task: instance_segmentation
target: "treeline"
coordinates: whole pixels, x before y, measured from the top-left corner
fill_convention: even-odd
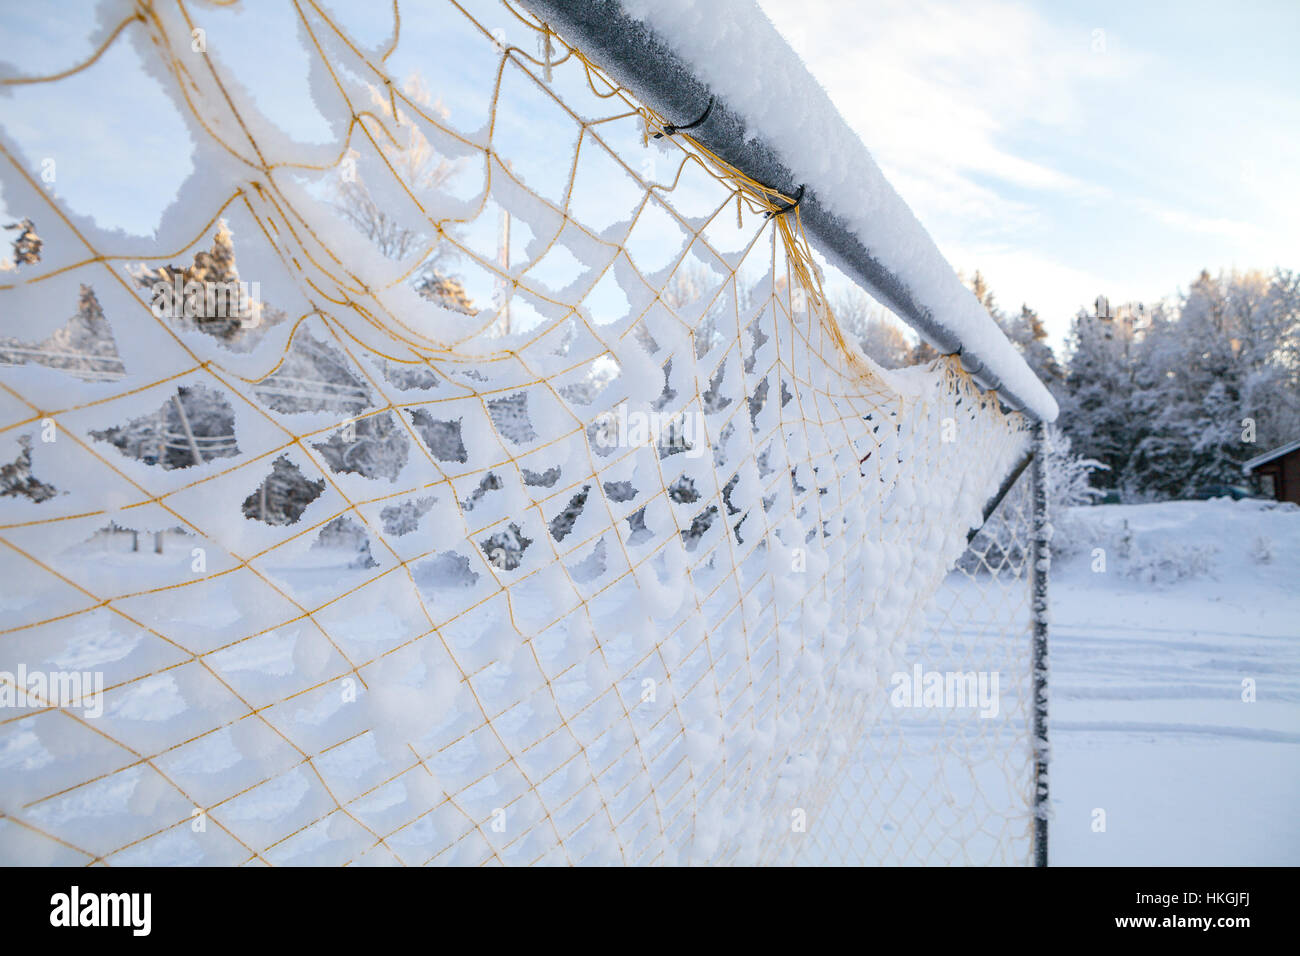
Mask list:
[[[1266,450],[1300,438],[1300,272],[1279,270],[1269,274],[1258,272],[1201,273],[1185,292],[1166,302],[1112,306],[1100,297],[1091,313],[1082,309],[1073,319],[1062,355],[1055,354],[1038,313],[1024,305],[1017,313],[1004,312],[978,271],[970,282],[973,291],[1061,404],[1058,428],[1071,441],[1074,454],[1101,462],[1106,468],[1093,474],[1093,484],[1125,501],[1157,500],[1195,496],[1243,483],[1242,463]],[[873,313],[864,296],[849,294],[837,302],[837,314],[871,356],[891,368],[926,357],[895,325]]]

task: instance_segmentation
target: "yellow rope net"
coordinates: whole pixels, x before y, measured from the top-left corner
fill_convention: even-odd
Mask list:
[[[1027,859],[1030,829],[1024,500],[1017,489],[970,552],[965,535],[1027,444],[1027,423],[978,390],[952,359],[890,373],[862,354],[832,316],[793,201],[745,177],[646,109],[546,26],[510,4],[440,2],[398,9],[296,0],[283,15],[235,4],[104,3],[80,61],[53,72],[3,78],[10,101],[67,90],[69,118],[89,82],[128,112],[142,89],[162,90],[189,134],[193,169],[150,238],[114,231],[61,193],[18,123],[0,135],[2,205],[13,224],[0,282],[0,562],[6,583],[0,609],[0,859],[29,863],[375,864],[1016,862]],[[996,712],[898,705],[890,681],[924,670],[1001,675]],[[85,130],[84,151],[120,149],[110,124]],[[282,73],[256,47],[268,35],[286,52]],[[254,287],[227,309],[212,289]]]

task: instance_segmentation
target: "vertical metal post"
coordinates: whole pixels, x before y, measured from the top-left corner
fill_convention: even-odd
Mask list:
[[[503,336],[512,334],[510,315],[510,298],[511,286],[507,278],[510,267],[510,241],[511,219],[509,211],[503,208],[500,210],[498,233],[498,264],[503,276],[497,280],[501,300],[500,315]]]
[[[200,450],[184,409],[179,392],[172,398],[178,413],[179,418],[196,465],[203,465],[205,460]]]
[[[1048,773],[1049,755],[1048,732],[1048,651],[1050,547],[1051,528],[1048,502],[1047,471],[1048,443],[1047,424],[1037,421],[1034,426],[1034,453],[1032,467],[1031,598],[1032,660],[1032,737],[1034,752],[1034,796],[1033,866],[1040,867],[1048,866]]]
[[[511,213],[502,206],[498,219],[498,236],[497,263],[500,273],[494,284],[494,293],[493,304],[498,307],[498,319],[494,326],[500,335],[509,336],[512,332],[510,313],[510,300],[513,287],[509,279],[511,232]],[[513,165],[508,161],[502,161],[505,168],[510,171]],[[551,42],[549,32],[546,41]]]

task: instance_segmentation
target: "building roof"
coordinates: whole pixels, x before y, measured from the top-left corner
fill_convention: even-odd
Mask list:
[[[1247,461],[1242,466],[1243,473],[1250,474],[1254,468],[1294,451],[1300,450],[1300,439],[1288,444],[1281,446]]]

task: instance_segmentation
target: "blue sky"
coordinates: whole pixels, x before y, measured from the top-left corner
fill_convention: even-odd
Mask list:
[[[195,226],[207,222],[232,189],[229,167],[212,168],[212,142],[186,121],[168,86],[142,71],[139,44],[126,32],[91,67],[58,81],[17,87],[0,104],[0,127],[32,175],[50,164],[56,174],[44,187],[61,208],[128,235],[106,241],[105,249],[149,249],[148,240],[166,211]],[[506,69],[494,114],[490,102],[502,54],[449,4],[433,6],[436,16],[404,16],[400,42],[385,65],[400,82],[414,76],[445,109],[445,123],[480,140],[493,116],[493,146],[531,190],[562,204],[581,126],[518,68]],[[334,160],[349,117],[331,82],[312,83],[312,65],[294,7],[286,0],[200,10],[195,21],[205,30],[206,52],[234,96],[250,95],[257,109],[243,111],[267,156],[328,163]],[[7,48],[8,67],[33,76],[62,71],[91,54],[92,3],[63,19],[29,7],[0,13],[0,36],[22,37]],[[646,191],[587,137],[569,206],[577,219],[596,231],[631,220]],[[586,246],[570,231],[564,245],[528,251],[530,237],[549,238],[563,221],[530,222],[517,210],[511,220],[511,269],[529,268],[529,282],[557,293],[588,269],[572,253]],[[744,230],[735,230],[729,191],[690,164],[671,194],[672,207],[686,217],[705,217],[725,202],[728,213],[705,232],[720,252],[737,253],[761,223],[753,216]],[[601,138],[648,181],[671,183],[684,154],[669,140],[645,146],[640,121],[632,116],[598,127]],[[625,242],[629,253],[648,274],[670,267],[691,237],[652,201]],[[379,10],[368,0],[330,0],[329,8],[343,29],[363,44],[383,49],[393,29],[391,9]],[[359,134],[358,174],[386,210],[431,242],[426,222],[414,219],[410,200],[396,189]],[[551,88],[572,109],[589,118],[627,110],[592,95],[579,62],[555,70]],[[33,203],[14,172],[0,165],[0,224],[30,214],[49,240],[43,203]],[[457,228],[458,238],[488,260],[497,258],[500,216],[492,201],[473,222]],[[488,271],[461,254],[449,266],[476,304],[487,308],[499,285]],[[528,50],[536,45],[536,33],[511,19],[495,0],[476,0],[472,7],[509,42]],[[628,298],[610,275],[584,300],[599,321],[613,321],[629,310]],[[464,201],[481,194],[485,164],[467,156],[440,190]],[[541,318],[521,293],[511,304],[512,319],[525,327]],[[250,258],[236,227],[235,246],[243,275],[258,275],[259,264]],[[325,176],[314,193],[332,213],[334,176]],[[348,60],[335,49],[330,56],[335,69],[347,70]],[[368,77],[355,77],[363,105]],[[205,146],[204,159],[194,156],[195,137]],[[340,240],[353,233],[340,219]],[[725,271],[713,264],[719,284]],[[745,274],[755,281],[759,264]]]
[[[1073,312],[1105,291],[1114,302],[1170,296],[1202,269],[1300,266],[1300,2],[1009,2],[1005,0],[760,0],[761,7],[789,39],[957,270],[984,272],[1004,307],[1036,306],[1054,335],[1062,335]]]
[[[1300,2],[1016,2],[1012,0],[760,0],[958,270],[983,270],[1005,308],[1033,304],[1059,339],[1076,309],[1104,291],[1115,302],[1171,296],[1202,269],[1300,266]],[[120,40],[92,70],[57,84],[25,88],[1,104],[5,126],[34,164],[46,156],[58,158],[58,194],[76,210],[146,236],[191,170],[189,134],[160,87],[137,73],[134,50]],[[306,143],[331,138],[312,106],[289,5],[260,3],[256,12],[204,9],[220,59],[259,77],[258,97],[273,121]],[[26,73],[60,69],[87,55],[94,3],[71,0],[64,16],[26,5],[0,15],[7,60]],[[406,26],[395,72],[420,66],[434,90],[467,85],[458,55],[428,59],[417,21]],[[382,36],[390,28],[365,5],[347,4],[350,28]]]

